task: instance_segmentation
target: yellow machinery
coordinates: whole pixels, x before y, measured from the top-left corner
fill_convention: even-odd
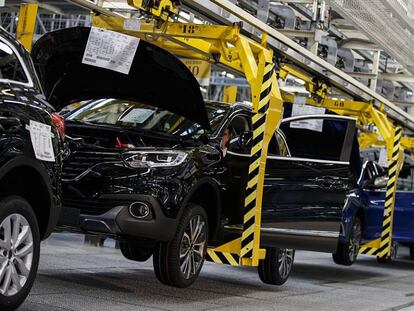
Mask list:
[[[254,146],[251,151],[251,162],[249,168],[249,180],[247,185],[244,216],[244,225],[241,237],[224,245],[208,250],[209,259],[215,262],[235,265],[258,266],[259,260],[265,258],[265,250],[260,248],[260,230],[262,195],[268,144],[282,117],[283,102],[274,70],[273,51],[266,46],[266,35],[261,42],[257,42],[240,34],[240,25],[222,26],[170,22],[170,16],[156,14],[156,19],[148,21],[141,20],[139,26],[134,29],[125,26],[129,20],[118,17],[93,16],[93,26],[126,33],[151,42],[177,55],[220,63],[233,70],[245,75],[251,87],[253,110],[254,114],[252,118]],[[148,12],[148,7],[143,7],[144,12]]]
[[[372,134],[362,132],[359,137],[360,145],[362,149],[372,146],[382,145],[386,147],[388,162],[388,178],[383,218],[383,229],[381,234],[381,238],[361,246],[360,251],[361,254],[372,255],[382,258],[389,258],[392,254],[392,230],[398,175],[403,163],[403,148],[401,142],[402,138],[402,128],[394,125],[383,110],[374,107],[373,103],[348,100],[334,100],[327,97],[329,90],[328,86],[322,82],[315,81],[302,72],[289,66],[284,66],[280,72],[280,78],[286,78],[288,73],[289,74],[305,81],[307,90],[311,93],[311,97],[307,98],[307,104],[326,108],[339,114],[356,117],[361,130],[370,126],[373,130]],[[294,95],[288,94],[284,94],[283,98],[287,102],[294,103]]]
[[[31,51],[35,29],[37,13],[38,9],[38,3],[26,3],[21,5],[20,9],[19,16],[16,33],[16,37],[23,45],[28,51]]]
[[[289,64],[280,68],[276,75],[273,50],[267,47],[267,33],[263,31],[260,43],[239,33],[242,25],[236,24],[229,26],[183,23],[173,22],[179,9],[179,1],[167,0],[128,0],[129,4],[141,10],[149,18],[137,20],[124,19],[113,14],[93,16],[93,26],[124,33],[140,38],[182,57],[198,59],[223,65],[231,71],[245,75],[251,87],[253,110],[252,124],[254,129],[253,136],[254,145],[251,151],[251,160],[249,168],[249,179],[246,190],[243,231],[239,238],[221,246],[208,249],[208,257],[215,262],[234,265],[257,266],[260,259],[265,258],[265,250],[260,248],[261,208],[268,143],[280,123],[284,102],[294,103],[294,94],[281,94],[277,78],[285,79],[289,74],[305,81],[307,88],[311,94],[306,104],[328,108],[340,114],[355,116],[361,128],[368,126],[375,126],[375,133],[362,133],[360,139],[362,147],[377,144],[385,145],[387,149],[389,178],[387,187],[383,223],[383,231],[380,239],[362,246],[360,252],[384,258],[391,257],[392,228],[396,188],[396,182],[403,157],[401,144],[413,150],[414,143],[412,139],[402,138],[402,128],[393,125],[382,107],[378,108],[371,102],[361,102],[349,100],[333,100],[328,98],[329,88],[327,84],[314,78],[311,74],[297,69]],[[22,35],[31,33],[24,21],[18,20],[22,25],[18,36],[22,41],[28,38]],[[234,101],[235,89],[228,89],[225,94],[230,102]],[[241,12],[234,8],[234,15],[241,16]],[[29,50],[31,45],[26,41],[25,45]]]
[[[260,249],[261,208],[264,176],[268,144],[280,121],[283,101],[293,102],[291,97],[281,95],[273,68],[272,51],[266,48],[267,35],[263,33],[261,44],[240,34],[239,25],[227,26],[204,25],[169,22],[170,16],[164,18],[162,23],[158,20],[141,23],[139,30],[133,31],[123,29],[125,21],[121,18],[96,16],[93,20],[93,26],[119,31],[145,39],[151,38],[151,42],[175,54],[201,59],[222,64],[245,75],[251,86],[254,116],[252,122],[254,128],[253,139],[256,143],[251,150],[251,163],[249,169],[249,179],[246,189],[244,223],[242,237],[221,246],[208,250],[208,255],[214,262],[238,265],[256,266],[259,260],[264,258],[265,250]],[[323,107],[341,114],[355,116],[361,126],[375,126],[387,149],[388,161],[388,180],[381,238],[362,246],[360,253],[386,258],[391,256],[392,246],[392,229],[397,179],[403,156],[401,145],[402,128],[394,126],[383,110],[375,107],[373,103],[348,100],[336,101],[328,98],[329,87],[322,81],[316,80],[309,74],[296,69],[292,66],[286,65],[278,71],[278,77],[283,79],[289,74],[305,81],[311,95],[307,104]]]

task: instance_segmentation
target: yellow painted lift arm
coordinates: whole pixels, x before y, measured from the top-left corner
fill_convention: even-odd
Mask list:
[[[16,33],[16,37],[30,53],[32,47],[34,34],[35,30],[37,13],[38,9],[38,3],[23,3],[20,8]]]

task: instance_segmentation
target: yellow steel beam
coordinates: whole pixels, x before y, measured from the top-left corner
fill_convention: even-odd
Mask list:
[[[391,129],[389,137],[385,138],[388,154],[388,179],[385,197],[381,238],[380,237],[378,246],[378,239],[375,245],[372,243],[365,244],[360,249],[360,254],[373,255],[382,258],[389,258],[392,253],[392,241],[393,225],[395,206],[395,199],[397,187],[397,181],[400,169],[401,169],[404,157],[403,156],[403,152],[401,146],[401,140],[402,130],[399,126]]]
[[[407,150],[411,152],[412,154],[414,151],[414,137],[402,137],[401,140],[402,147]]]
[[[33,38],[35,30],[36,22],[38,7],[38,3],[23,3],[20,7],[17,28],[16,33],[16,37],[30,53],[32,46],[33,42]]]
[[[159,24],[154,21],[145,22],[145,21],[140,22],[136,27],[131,27],[128,19],[120,17],[108,17],[100,15],[92,17],[93,26],[120,32],[128,34],[150,42],[176,55],[200,59],[214,63],[220,63],[227,67],[239,72],[243,74],[243,69],[237,51],[233,45],[239,36],[240,32],[240,25],[227,26],[205,25],[177,23],[173,23],[167,22]],[[258,44],[250,39],[249,44],[255,44],[256,51]],[[194,26],[193,31],[189,31],[189,26]]]
[[[155,1],[141,0],[127,0],[128,4],[134,7],[138,8],[147,13],[151,15],[159,18],[163,20],[168,20],[178,13],[180,1],[164,0]]]
[[[385,145],[385,141],[381,139],[380,141],[378,133],[374,132],[375,133],[367,133],[361,132],[358,138],[360,149],[364,149],[375,146],[376,147]]]
[[[238,87],[236,86],[226,86],[224,87],[223,96],[223,102],[231,104],[233,104],[235,103],[237,99],[237,95]]]
[[[154,40],[160,36],[173,37],[220,40],[224,40],[227,42],[235,42],[240,34],[240,25],[236,24],[231,26],[212,25],[187,23],[167,22],[160,24],[156,21],[152,20],[148,21],[142,20],[126,19],[122,17],[103,17],[100,15],[95,15],[93,18],[93,23],[95,27],[109,28],[112,30],[126,33],[131,32],[133,36],[139,33],[154,36]],[[152,41],[152,39],[148,37],[148,41]]]
[[[292,65],[285,65],[279,69],[279,78],[286,79],[289,74],[305,82],[306,89],[315,97],[322,99],[326,97],[329,89],[326,83],[311,76],[306,72]]]

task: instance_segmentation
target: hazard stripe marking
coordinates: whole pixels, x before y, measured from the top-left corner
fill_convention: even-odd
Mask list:
[[[258,113],[252,116],[253,134],[253,140],[250,154],[252,157],[250,160],[248,181],[246,189],[243,223],[243,230],[241,240],[241,249],[240,254],[242,258],[251,258],[253,255],[254,239],[255,233],[256,213],[258,208],[256,199],[257,193],[257,187],[259,179],[259,174],[260,160],[262,155],[264,134],[266,127],[265,123],[271,96],[273,71],[275,66],[272,62],[265,65],[260,97],[259,102]]]
[[[391,159],[388,162],[388,171],[389,179],[387,183],[387,187],[384,207],[383,224],[381,235],[381,239],[379,248],[361,247],[359,253],[367,255],[374,255],[383,258],[389,256],[389,251],[392,246],[392,232],[393,208],[395,205],[395,196],[396,184],[398,173],[397,171],[398,167],[398,162],[400,150],[400,141],[402,132],[402,128],[397,128],[395,132]]]

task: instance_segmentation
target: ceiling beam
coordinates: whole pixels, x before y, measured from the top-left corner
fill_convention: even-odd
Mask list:
[[[402,74],[386,73],[381,73],[381,77],[385,80],[396,81],[410,83],[414,83],[414,76],[406,74]]]

